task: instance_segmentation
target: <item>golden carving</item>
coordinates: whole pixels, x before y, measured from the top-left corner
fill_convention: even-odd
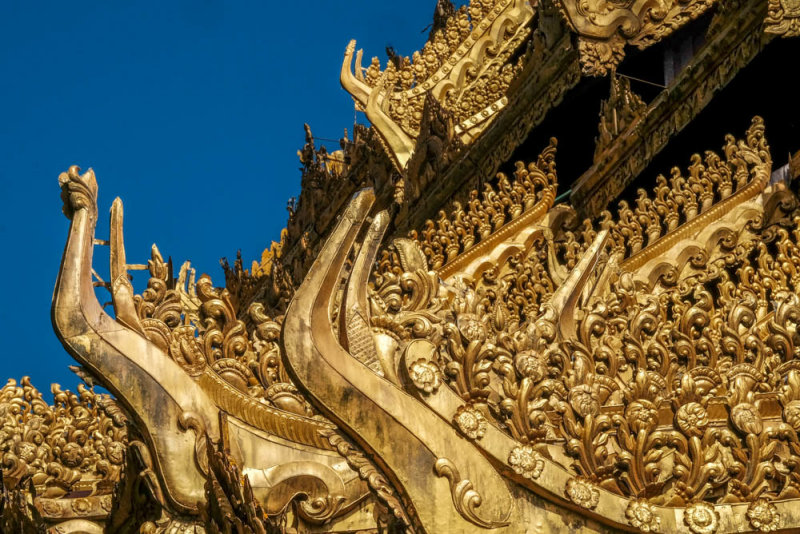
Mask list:
[[[611,83],[611,90],[609,99],[603,102],[601,106],[599,130],[599,134],[595,144],[595,161],[599,160],[602,154],[622,132],[632,129],[647,107],[640,97],[631,91],[629,79],[612,73],[610,77]]]
[[[430,266],[445,279],[462,270],[473,260],[489,251],[516,230],[532,223],[543,216],[552,205],[556,189],[555,155],[556,151],[556,140],[551,138],[550,145],[540,154],[536,162],[527,165],[517,162],[513,182],[503,173],[498,174],[496,187],[486,183],[481,194],[476,190],[471,191],[466,206],[456,201],[449,215],[442,209],[436,222],[427,220],[421,232],[412,231],[410,237],[417,241]],[[390,269],[396,263],[390,253],[384,252],[381,263],[381,269]]]
[[[71,168],[59,177],[70,229],[53,300],[53,324],[66,349],[79,361],[78,376],[109,388],[119,404],[80,385],[77,396],[54,387],[55,406],[47,406],[26,380],[0,389],[0,528],[25,532],[42,525],[64,532],[369,532],[542,532],[627,530],[705,534],[799,528],[795,502],[800,496],[800,202],[791,183],[797,164],[774,173],[763,121],[756,116],[743,139],[726,136],[721,151],[692,155],[688,165],[621,194],[656,155],[769,40],[754,29],[768,8],[768,29],[792,24],[794,7],[745,1],[719,10],[693,66],[649,106],[631,91],[627,78],[612,76],[610,97],[602,106],[593,165],[574,187],[572,205],[556,204],[555,139],[532,164],[507,162],[531,130],[580,78],[578,53],[586,73],[598,74],[615,67],[628,43],[644,48],[706,10],[712,1],[693,1],[659,5],[564,2],[559,6],[578,35],[575,48],[550,2],[474,0],[459,11],[442,2],[428,44],[411,58],[392,57],[383,72],[376,60],[364,70],[352,44],[346,54],[341,81],[374,123],[345,134],[336,152],[318,146],[306,125],[300,201],[290,201],[288,227],[248,274],[240,257],[225,267],[226,289],[183,264],[176,277],[156,246],[149,253],[147,286],[136,294],[124,245],[122,201],[112,203],[109,240],[95,239],[98,188],[94,173]],[[110,281],[100,280],[91,263],[95,246],[109,246]],[[94,293],[99,286],[110,291],[114,314],[106,313]]]
[[[98,394],[80,384],[77,395],[54,385],[52,390],[55,402],[54,406],[48,406],[26,377],[19,383],[11,379],[0,391],[0,458],[2,462],[5,482],[12,489],[29,481],[35,486],[39,495],[46,498],[61,498],[73,492],[88,492],[92,494],[109,494],[121,477],[127,443],[126,419],[109,395]]]
[[[565,492],[571,501],[584,508],[591,509],[596,508],[599,502],[599,491],[587,480],[579,478],[572,478],[567,481]]]
[[[612,3],[595,0],[583,1],[561,0],[556,3],[578,36],[583,72],[590,75],[603,75],[614,69],[624,56],[624,47],[629,44],[641,49],[645,48],[669,35],[689,21],[698,17],[714,4],[714,0],[671,0],[660,3],[656,6],[643,1],[630,0],[625,2]]]
[[[764,121],[756,117],[747,133],[747,139],[738,141],[728,135],[723,150],[725,162],[717,154],[707,151],[703,160],[696,153],[693,157],[688,176],[683,176],[679,168],[673,167],[669,182],[662,174],[656,178],[655,197],[649,198],[644,190],[639,190],[635,209],[631,209],[625,200],[619,203],[617,221],[612,232],[612,238],[615,242],[614,250],[627,259],[623,265],[632,272],[650,259],[668,250],[682,236],[704,227],[711,221],[717,220],[725,212],[757,195],[768,182],[772,163],[764,138]],[[601,216],[607,219],[611,218],[610,212],[604,212]],[[681,233],[673,233],[680,225]]]
[[[404,169],[414,149],[423,115],[426,95],[430,94],[455,116],[455,133],[465,142],[477,136],[508,102],[505,94],[509,86],[522,70],[522,60],[512,56],[523,44],[531,33],[529,23],[535,13],[530,4],[523,0],[475,0],[447,17],[441,28],[434,29],[423,49],[412,56],[390,58],[385,70],[381,71],[378,58],[373,58],[368,69],[361,68],[361,51],[355,52],[355,41],[351,41],[345,53],[341,74],[341,83],[375,127],[387,152],[399,170]]]
[[[631,500],[625,512],[626,517],[632,526],[642,532],[660,532],[661,528],[661,519],[657,516],[653,506],[646,501],[636,500]]]
[[[406,528],[410,528],[411,522],[399,498],[384,476],[373,463],[368,460],[361,452],[340,435],[332,431],[322,431],[323,435],[329,439],[331,444],[342,456],[346,458],[349,465],[358,472],[360,477],[366,481],[371,489],[381,501],[390,511],[392,516]]]
[[[757,499],[750,504],[747,511],[747,517],[752,527],[761,532],[769,532],[776,531],[780,525],[780,515],[777,511],[776,507],[770,502],[765,499]]]
[[[571,199],[582,214],[595,217],[643,171],[647,165],[669,142],[672,136],[679,132],[712,101],[715,94],[722,88],[761,51],[770,38],[759,31],[764,5],[759,0],[732,4],[717,14],[709,30],[708,41],[693,59],[693,69],[681,71],[668,90],[664,91],[644,109],[639,111],[640,118],[634,121],[599,152],[595,151],[596,161],[573,186]],[[686,95],[681,99],[670,98],[673,94]]]
[[[368,491],[333,451],[334,447],[319,431],[335,428],[313,412],[288,378],[279,356],[280,325],[267,317],[259,304],[249,306],[250,329],[237,315],[230,293],[213,287],[208,276],[201,276],[193,288],[177,288],[157,250],[153,248],[148,289],[140,296],[134,295],[131,285],[113,280],[126,280],[127,266],[123,242],[121,201],[115,201],[111,211],[111,290],[116,319],[86,311],[100,308],[90,284],[92,237],[96,215],[96,184],[92,171],[81,176],[74,167],[61,178],[67,204],[65,212],[74,216],[54,305],[54,324],[72,353],[97,376],[113,373],[115,380],[107,382],[143,424],[143,430],[159,429],[137,448],[145,468],[140,475],[146,478],[156,501],[168,515],[165,523],[152,523],[158,532],[173,524],[195,525],[197,520],[185,522],[180,516],[203,514],[197,505],[206,499],[191,497],[203,494],[210,474],[208,440],[231,442],[230,454],[252,481],[252,490],[269,514],[283,514],[291,502],[304,499],[295,509],[296,518],[307,523],[330,522],[351,512]],[[270,452],[281,449],[264,430],[305,448],[295,452],[296,461],[284,466],[269,465]],[[147,410],[144,400],[161,398],[159,411]],[[90,353],[78,327],[95,341]],[[149,390],[144,395],[136,389],[137,383]],[[179,452],[181,462],[171,457]]]
[[[768,0],[768,8],[764,31],[768,33],[777,34],[783,37],[795,37],[800,36],[800,3],[796,0]]]
[[[717,531],[719,524],[719,515],[716,511],[713,506],[705,502],[694,502],[684,512],[684,521],[693,534],[712,534]]]
[[[540,476],[544,466],[544,461],[540,454],[529,445],[522,445],[514,448],[511,452],[508,459],[509,464],[517,474],[521,475],[526,478],[536,479]]]
[[[483,437],[486,432],[487,424],[487,420],[479,410],[473,407],[467,406],[460,406],[454,417],[455,424],[461,432],[469,439],[479,439]]]
[[[412,363],[408,370],[411,381],[417,388],[425,393],[433,393],[441,386],[441,372],[436,364],[426,359],[419,359]]]
[[[478,510],[483,500],[480,494],[474,488],[472,482],[465,479],[461,479],[458,471],[453,462],[446,458],[439,458],[434,465],[434,471],[437,476],[444,477],[448,480],[452,494],[453,504],[460,514],[469,521],[483,528],[495,528],[508,525],[508,522],[488,521],[481,518]]]

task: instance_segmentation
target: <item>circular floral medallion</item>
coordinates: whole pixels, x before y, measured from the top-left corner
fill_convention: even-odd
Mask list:
[[[567,496],[571,501],[580,506],[589,509],[595,509],[599,502],[599,491],[592,483],[587,480],[580,478],[572,478],[567,481],[565,492]]]
[[[437,365],[430,361],[425,359],[419,359],[410,365],[408,370],[410,379],[417,389],[429,394],[437,391],[441,384],[441,374]]]
[[[684,521],[691,531],[695,534],[711,534],[715,532],[719,525],[719,517],[713,505],[706,502],[695,502],[685,509],[684,514]]]
[[[517,474],[530,479],[535,479],[540,476],[544,466],[544,461],[541,455],[529,445],[524,445],[513,448],[509,456],[509,464]]]
[[[691,436],[702,436],[708,424],[708,416],[704,407],[696,402],[689,402],[679,408],[676,414],[676,421],[679,428],[684,434]]]
[[[79,498],[72,501],[72,508],[75,513],[79,515],[86,515],[91,511],[92,507],[91,502],[87,499],[83,498]]]
[[[454,419],[459,430],[467,437],[471,439],[480,439],[485,434],[487,427],[487,420],[481,412],[472,406],[460,406],[457,410]]]
[[[762,532],[771,532],[777,530],[780,522],[780,515],[775,505],[765,499],[761,498],[754,501],[749,506],[746,514],[750,523],[753,528]]]
[[[628,506],[625,513],[627,519],[630,525],[638,529],[643,532],[659,532],[661,525],[661,519],[655,514],[654,507],[646,501],[631,501]]]
[[[40,501],[42,509],[46,516],[53,517],[60,517],[63,513],[62,507],[56,500],[48,499],[41,499]]]

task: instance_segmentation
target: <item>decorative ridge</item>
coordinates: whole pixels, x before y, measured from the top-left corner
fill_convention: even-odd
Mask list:
[[[710,150],[706,152],[704,162],[697,153],[692,158],[688,179],[683,177],[678,168],[673,168],[669,184],[662,174],[658,177],[655,198],[651,200],[641,188],[638,192],[637,207],[632,211],[624,200],[619,205],[619,221],[613,227],[615,242],[614,249],[629,257],[621,264],[626,270],[634,271],[651,259],[666,251],[677,242],[736,206],[756,196],[769,182],[772,163],[764,136],[764,121],[756,116],[746,134],[746,140],[736,141],[728,134],[724,148],[725,162]],[[607,220],[612,216],[607,211],[601,216]]]
[[[513,184],[504,173],[498,173],[496,187],[486,183],[480,199],[477,190],[471,191],[466,211],[460,202],[454,202],[454,207],[449,216],[442,210],[436,222],[427,220],[424,228],[419,234],[415,229],[408,235],[418,243],[429,264],[443,279],[447,279],[495,244],[505,239],[517,229],[539,219],[551,208],[554,200],[557,183],[555,167],[556,139],[551,139],[549,144],[538,157],[537,162],[526,165],[517,161]]]
[[[364,110],[398,169],[404,169],[412,153],[423,115],[425,95],[429,92],[457,118],[455,129],[467,143],[487,126],[490,118],[506,105],[505,92],[522,68],[522,58],[515,62],[514,56],[531,34],[530,24],[535,12],[527,0],[472,0],[469,7],[464,6],[447,18],[443,26],[434,30],[421,52],[415,52],[411,58],[392,56],[383,72],[376,57],[362,73],[361,61],[362,51],[355,52],[355,41],[350,42],[345,53],[340,78],[342,85],[355,100],[357,108]],[[350,69],[355,56],[355,73]]]
[[[310,418],[273,408],[256,399],[243,394],[207,367],[204,372],[198,379],[199,383],[209,394],[212,399],[224,410],[257,428],[270,432],[288,440],[322,449],[333,450],[333,445],[319,433],[323,431],[336,431],[336,426],[327,422]]]

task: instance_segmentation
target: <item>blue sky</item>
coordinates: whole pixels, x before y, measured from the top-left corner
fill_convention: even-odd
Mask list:
[[[101,219],[96,237],[107,238],[107,212],[114,197],[120,196],[125,204],[126,249],[129,263],[146,263],[152,242],[179,265],[185,259],[223,285],[219,257],[233,259],[240,248],[247,263],[256,258],[286,223],[286,199],[299,193],[300,174],[296,151],[303,145],[303,123],[308,121],[315,136],[338,139],[354,120],[352,101],[337,83],[345,44],[353,37],[365,51],[365,65],[374,54],[384,61],[387,44],[406,56],[424,44],[436,0],[321,2],[272,2],[204,0],[151,2],[107,1],[40,2],[5,0],[0,5],[0,55],[2,123],[0,130],[0,192],[4,201],[0,212],[1,276],[5,304],[0,307],[0,381],[29,374],[37,387],[48,393],[51,381],[73,389],[79,380],[66,369],[73,362],[55,337],[50,322],[50,301],[69,224],[61,213],[57,176],[73,164],[94,169],[99,182]],[[107,272],[107,257],[96,254],[98,272]],[[137,277],[137,292],[142,291],[142,279]]]

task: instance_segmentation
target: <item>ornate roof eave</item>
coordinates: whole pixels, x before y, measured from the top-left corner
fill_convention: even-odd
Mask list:
[[[716,0],[667,0],[658,4],[645,0],[632,0],[620,3],[597,0],[555,0],[561,12],[574,32],[578,35],[578,44],[583,72],[589,75],[604,75],[616,67],[624,57],[624,49],[628,44],[643,49],[665,38],[688,22],[697,18],[716,3]]]
[[[531,57],[518,78],[518,85],[509,90],[508,103],[487,126],[480,135],[458,153],[450,165],[442,169],[437,180],[430,184],[425,195],[417,200],[414,210],[405,218],[398,219],[396,223],[398,230],[405,231],[422,226],[425,220],[434,216],[437,209],[459,191],[478,187],[479,183],[493,176],[535,127],[539,125],[549,111],[559,105],[568,91],[577,85],[581,78],[577,49],[572,46],[569,33],[563,32],[546,37],[554,40],[540,56]]]
[[[572,186],[571,201],[583,216],[595,217],[634,180],[669,142],[672,137],[681,131],[710,103],[716,92],[726,86],[763,48],[774,36],[758,31],[767,7],[759,0],[743,1],[717,14],[709,29],[706,43],[697,53],[689,65],[645,109],[638,112],[638,117],[595,155],[595,162]]]
[[[407,57],[400,71],[391,64],[385,71],[370,73],[376,78],[370,81],[361,65],[362,51],[355,52],[355,39],[346,48],[340,76],[341,85],[353,98],[358,109],[363,110],[377,131],[388,154],[399,171],[403,171],[415,148],[416,136],[426,93],[430,93],[443,105],[449,98],[451,105],[459,102],[462,114],[455,126],[456,132],[466,144],[480,134],[508,101],[503,91],[513,77],[515,69],[509,62],[512,56],[526,41],[531,34],[530,23],[536,12],[528,0],[500,0],[479,15],[471,10],[464,9],[454,14],[451,21],[456,30],[461,23],[462,37],[442,37],[446,31],[454,30],[451,26],[434,33],[422,54],[414,53],[414,65]],[[484,95],[470,104],[461,100],[467,91],[476,88]],[[448,57],[437,56],[432,51],[435,46],[451,46]],[[425,63],[438,61],[438,66],[424,73]],[[485,89],[484,85],[497,84],[500,79],[499,88]],[[370,69],[377,71],[375,59]],[[444,42],[433,44],[437,38]],[[479,11],[487,6],[477,6]]]
[[[340,80],[343,88],[351,94],[357,104],[365,113],[379,137],[387,153],[394,164],[399,169],[403,169],[411,156],[414,146],[414,140],[410,137],[395,123],[388,116],[383,110],[384,98],[380,91],[370,88],[363,80],[363,76],[359,77],[353,74],[351,68],[356,41],[352,39],[346,49],[341,71]],[[361,59],[363,51],[359,50],[356,56],[356,72],[360,74],[361,70]]]

